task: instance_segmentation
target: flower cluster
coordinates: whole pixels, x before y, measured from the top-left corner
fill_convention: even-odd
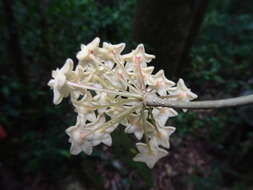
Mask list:
[[[124,43],[114,45],[104,42],[100,48],[100,38],[96,38],[87,45],[81,45],[81,49],[76,56],[78,63],[76,67],[71,59],[67,59],[63,67],[52,72],[52,78],[48,83],[54,93],[53,104],[59,104],[65,98],[69,96],[77,114],[76,125],[69,127],[66,131],[71,144],[70,153],[76,155],[83,151],[89,155],[93,152],[93,147],[102,143],[110,147],[112,143],[111,133],[119,126],[125,127],[124,131],[129,134],[133,134],[138,140],[143,141],[136,144],[139,153],[134,157],[133,161],[145,162],[151,169],[159,159],[166,156],[168,153],[166,149],[170,148],[169,138],[176,128],[170,126],[166,126],[167,119],[178,115],[174,109],[165,107],[158,107],[154,108],[145,106],[143,102],[143,97],[148,93],[156,93],[160,96],[164,97],[168,97],[176,101],[189,101],[198,97],[186,87],[182,78],[176,84],[165,77],[163,70],[153,74],[154,67],[146,65],[156,57],[146,53],[143,44],[138,45],[136,49],[127,54],[121,55],[125,47]]]

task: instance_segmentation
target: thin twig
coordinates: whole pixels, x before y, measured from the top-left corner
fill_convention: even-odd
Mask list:
[[[204,109],[219,108],[228,107],[239,106],[249,104],[253,104],[253,93],[252,95],[242,96],[234,98],[223,99],[219,100],[200,101],[188,102],[180,102],[173,100],[165,98],[161,98],[159,97],[155,94],[146,94],[144,98],[144,103],[146,106],[163,107],[179,108],[190,109]]]

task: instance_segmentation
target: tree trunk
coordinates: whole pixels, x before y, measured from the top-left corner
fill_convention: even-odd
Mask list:
[[[143,0],[137,0],[136,10],[134,28],[134,41],[140,43],[144,43],[152,53],[156,55],[156,59],[153,63],[155,64],[157,70],[164,69],[169,77],[174,77],[178,75],[180,71],[180,68],[187,59],[193,40],[196,35],[197,30],[192,28],[199,28],[201,22],[193,22],[195,17],[195,13],[198,9],[201,1],[197,0],[169,0],[165,1]],[[196,8],[195,10],[193,2],[195,3]],[[184,57],[182,60],[182,54]],[[206,2],[208,0],[203,0]],[[192,30],[194,32],[189,32]]]
[[[183,68],[187,67],[187,63],[190,63],[189,54],[195,39],[199,31],[201,25],[203,21],[205,13],[207,12],[208,4],[208,0],[196,0],[194,5],[193,6],[194,14],[192,19],[191,20],[191,25],[189,30],[187,39],[186,39],[184,47],[182,51],[182,53],[178,61],[177,74],[180,73],[183,69]]]

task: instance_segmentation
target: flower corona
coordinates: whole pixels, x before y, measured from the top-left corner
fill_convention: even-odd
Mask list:
[[[83,152],[89,155],[92,154],[93,147],[102,143],[108,146],[112,145],[111,133],[119,127],[125,127],[124,131],[128,134],[133,134],[139,142],[136,145],[139,152],[132,160],[145,163],[149,168],[153,168],[156,162],[161,158],[166,156],[170,147],[169,139],[175,128],[171,126],[166,126],[167,120],[171,117],[177,116],[177,112],[173,108],[159,107],[149,107],[144,104],[144,98],[147,93],[155,93],[160,96],[170,98],[174,101],[181,102],[188,102],[198,97],[185,86],[184,82],[181,78],[176,84],[166,78],[163,70],[153,74],[154,67],[146,65],[156,57],[146,53],[143,44],[138,45],[136,49],[129,53],[121,56],[121,54],[125,47],[125,43],[113,45],[106,42],[99,48],[100,38],[96,38],[87,45],[81,45],[81,49],[76,56],[78,63],[74,69],[74,62],[68,58],[61,69],[57,69],[52,72],[52,79],[48,83],[54,93],[53,104],[60,104],[64,98],[69,97],[74,107],[77,117],[75,125],[68,128],[66,132],[69,137],[69,141],[71,144],[70,153],[75,155]]]

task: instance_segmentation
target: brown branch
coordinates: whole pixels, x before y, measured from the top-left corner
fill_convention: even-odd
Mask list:
[[[231,107],[244,105],[249,104],[253,104],[253,93],[252,95],[242,96],[234,98],[223,99],[219,100],[200,101],[188,102],[182,102],[174,101],[170,99],[166,98],[161,98],[159,97],[155,94],[146,94],[144,97],[144,103],[146,106],[161,107],[181,108],[188,109],[207,109],[216,108]]]

